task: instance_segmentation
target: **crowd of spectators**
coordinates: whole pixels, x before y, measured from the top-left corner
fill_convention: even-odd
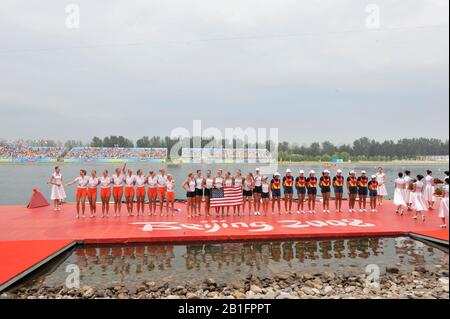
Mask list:
[[[183,148],[182,153],[182,158],[184,162],[195,161],[195,162],[200,161],[208,162],[209,161],[234,161],[239,162],[243,161],[256,162],[268,162],[273,160],[273,154],[266,149],[253,149],[213,148],[206,148],[202,149],[196,148],[192,149],[188,148]]]
[[[105,159],[137,159],[141,160],[150,159],[155,159],[162,160],[167,158],[167,149],[136,148],[122,148],[116,147],[112,148],[100,147],[101,148],[93,147],[76,147],[69,151],[64,158],[67,159],[98,160]]]
[[[0,159],[17,160],[45,160],[43,159],[55,160],[60,159],[66,149],[63,147],[36,146],[28,146],[21,144],[12,143],[8,144],[4,144],[0,145]]]

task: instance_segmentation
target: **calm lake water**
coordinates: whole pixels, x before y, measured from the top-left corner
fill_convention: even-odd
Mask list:
[[[54,165],[48,164],[37,164],[33,165],[21,164],[18,165],[6,164],[0,166],[0,205],[23,205],[29,200],[33,188],[39,189],[42,193],[48,197],[50,196],[50,187],[46,183],[53,172]],[[214,172],[219,168],[230,171],[234,174],[237,169],[241,169],[245,175],[249,171],[255,171],[256,165],[237,164],[231,165],[226,165],[188,165],[169,167],[167,168],[168,172],[172,174],[177,182],[176,195],[178,199],[185,199],[185,193],[182,189],[181,186],[189,172],[195,171],[201,168],[205,173],[208,168]],[[414,176],[418,174],[424,174],[427,169],[433,169],[435,177],[443,178],[445,170],[448,170],[448,165],[402,165],[386,164],[384,168],[390,182],[387,187],[391,198],[393,195],[393,187],[392,182],[396,177],[398,172],[407,169],[411,170]],[[108,164],[60,164],[65,182],[67,182],[77,177],[80,169],[85,169],[90,172],[93,169],[97,170],[99,176],[106,167],[112,173],[116,166]],[[321,172],[324,168],[322,164],[312,165],[301,165],[297,164],[288,166],[282,164],[278,168],[279,172],[284,173],[287,168],[291,168],[296,175],[301,168],[307,172],[313,168],[317,172]],[[353,169],[358,171],[365,170],[371,175],[376,172],[376,166],[362,165],[344,164],[342,168],[346,174]],[[151,170],[159,170],[162,164],[129,164],[128,166],[135,171],[140,168],[147,172]],[[74,188],[66,190],[68,197],[68,202],[74,202],[75,198],[75,189]],[[331,169],[333,175],[336,169]]]
[[[172,287],[188,283],[196,285],[211,277],[220,283],[241,283],[248,275],[252,274],[261,278],[273,276],[277,274],[334,272],[349,275],[357,275],[365,273],[366,267],[371,264],[379,265],[382,275],[387,266],[396,266],[402,271],[412,271],[418,266],[434,270],[437,264],[448,268],[448,253],[408,238],[371,238],[364,239],[279,242],[255,243],[225,243],[210,245],[187,245],[182,246],[162,245],[96,246],[81,247],[45,267],[24,283],[13,288],[64,285],[67,275],[66,270],[69,265],[76,265],[80,268],[81,284],[101,289],[123,284],[132,292],[138,285],[149,280],[159,284],[169,283]]]

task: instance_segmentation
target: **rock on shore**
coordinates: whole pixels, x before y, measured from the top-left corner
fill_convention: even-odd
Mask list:
[[[145,282],[133,288],[117,285],[102,289],[98,289],[94,287],[84,286],[79,289],[68,289],[64,287],[52,287],[42,286],[22,289],[0,295],[3,298],[34,299],[92,299],[96,298],[107,299],[355,299],[449,299],[449,284],[448,271],[443,267],[436,267],[436,271],[428,271],[424,269],[419,269],[411,273],[403,273],[398,269],[392,267],[387,269],[386,274],[381,276],[378,288],[367,284],[365,274],[357,276],[349,276],[333,273],[310,274],[306,273],[296,274],[278,274],[270,278],[260,278],[249,275],[246,280],[240,283],[220,283],[212,278],[208,278],[198,285],[189,284],[173,287],[168,283]]]

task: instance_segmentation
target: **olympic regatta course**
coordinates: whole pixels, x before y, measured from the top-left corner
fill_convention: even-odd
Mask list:
[[[297,239],[312,239],[401,236],[417,234],[429,239],[437,238],[439,242],[448,244],[448,230],[439,230],[440,221],[437,211],[427,212],[427,221],[412,220],[413,213],[406,213],[403,217],[396,214],[393,202],[387,201],[379,209],[377,213],[368,212],[364,213],[337,213],[333,211],[327,214],[321,213],[303,215],[270,213],[266,216],[233,216],[232,208],[229,217],[205,217],[187,218],[186,205],[182,203],[177,203],[175,217],[148,216],[142,217],[128,217],[124,211],[121,217],[75,219],[75,205],[64,205],[61,212],[55,213],[50,206],[31,210],[21,206],[0,206],[0,290],[3,290],[47,261],[77,244],[118,244],[141,243],[181,243]]]

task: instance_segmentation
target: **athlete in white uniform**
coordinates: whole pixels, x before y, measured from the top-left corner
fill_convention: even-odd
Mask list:
[[[242,171],[241,170],[237,170],[237,172],[234,178],[234,186],[236,187],[240,187],[242,191],[243,189],[243,183],[244,179],[242,175]],[[243,212],[244,206],[243,208],[244,202],[242,202],[242,204],[234,207],[234,215],[241,216],[241,209]]]
[[[223,170],[218,170],[215,178],[214,179],[214,188],[217,189],[222,189],[224,186]],[[222,216],[224,213],[224,208],[223,206],[221,210],[220,207],[216,207],[215,209],[216,211],[216,216],[218,217],[220,216],[220,212],[222,211]]]
[[[254,181],[255,187],[253,191],[254,199],[255,215],[260,215],[261,205],[262,184],[262,176],[259,168],[256,168],[256,173],[254,177]]]
[[[204,192],[205,196],[205,206],[206,216],[211,216],[210,212],[211,198],[211,190],[213,189],[214,185],[214,177],[213,179],[211,170],[208,170],[207,173],[205,181],[205,188]]]
[[[196,186],[196,177],[194,173],[190,173],[185,181],[182,186],[185,191],[186,191],[187,203],[187,209],[188,217],[191,218],[195,216],[195,214],[194,216],[196,210],[195,206]]]
[[[203,177],[203,175],[201,170],[197,170],[197,175],[195,181],[196,181],[195,194],[195,209],[194,214],[200,216],[201,216],[201,206],[204,194],[205,180]]]

